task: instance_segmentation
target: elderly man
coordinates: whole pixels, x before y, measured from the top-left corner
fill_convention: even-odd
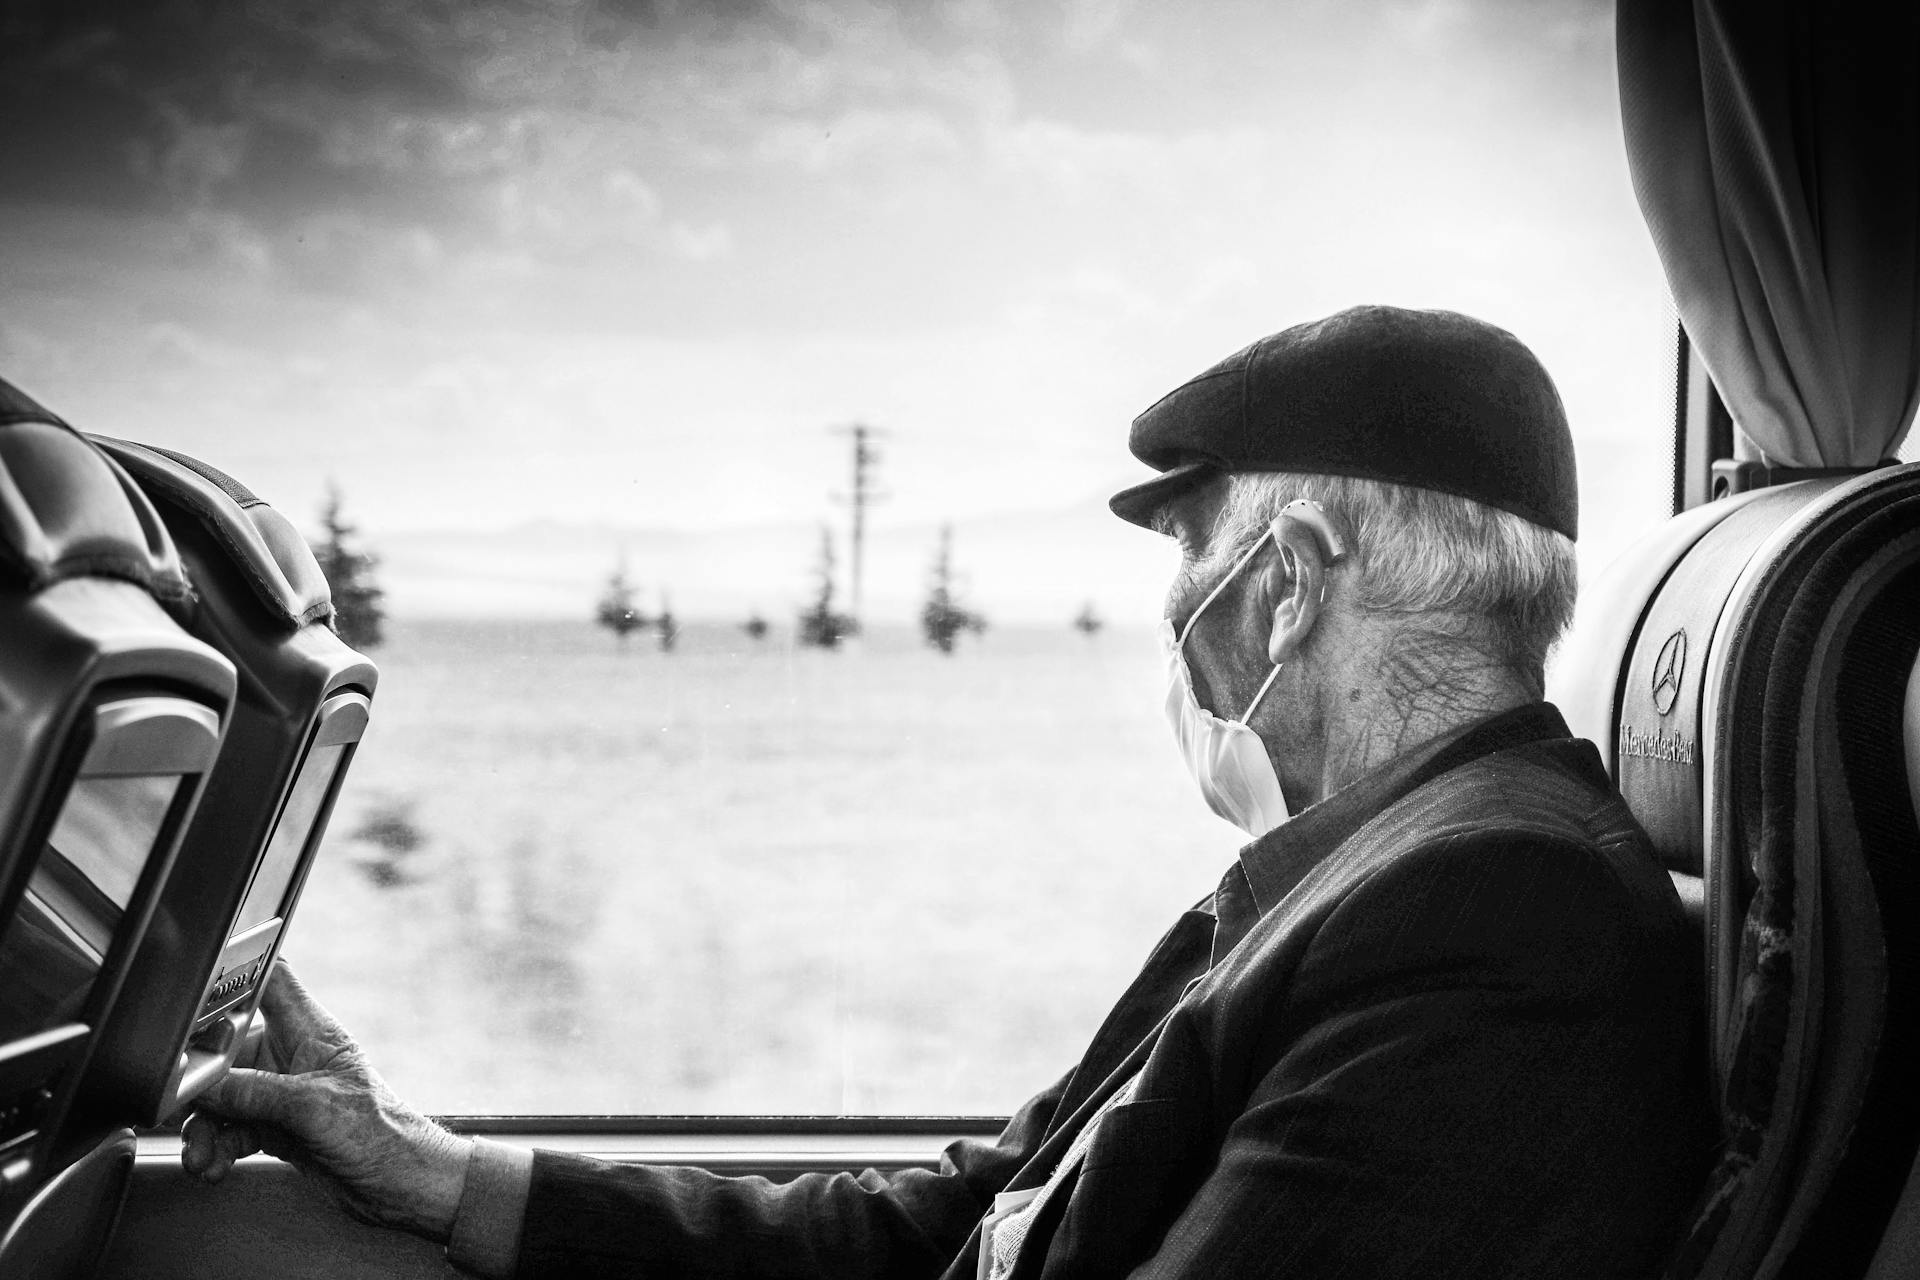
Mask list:
[[[322,1168],[360,1215],[448,1241],[452,1260],[484,1276],[797,1276],[817,1277],[1626,1276],[1655,1269],[1710,1147],[1693,1061],[1696,955],[1673,890],[1597,757],[1541,699],[1543,657],[1572,611],[1576,504],[1572,445],[1557,392],[1531,353],[1507,332],[1454,313],[1362,307],[1267,337],[1190,380],[1135,420],[1131,447],[1162,474],[1112,500],[1116,513],[1179,539],[1183,561],[1167,603],[1168,713],[1205,798],[1252,837],[1213,894],[1170,928],[1072,1071],[1025,1104],[996,1142],[955,1142],[937,1171],[804,1177],[779,1185],[682,1168],[630,1167],[452,1138],[393,1098],[340,1029],[281,971],[267,994],[277,1072],[234,1071],[186,1126],[185,1165],[211,1178],[256,1145]]]

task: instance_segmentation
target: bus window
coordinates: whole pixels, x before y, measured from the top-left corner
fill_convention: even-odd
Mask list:
[[[380,703],[339,802],[286,952],[407,1099],[436,1113],[1002,1114],[1071,1063],[1158,933],[1215,884],[1241,839],[1195,798],[1165,729],[1154,635],[1173,553],[1105,511],[1105,496],[1135,478],[1125,427],[1157,395],[1251,338],[1360,301],[1458,308],[1516,331],[1557,376],[1581,450],[1583,567],[1592,569],[1668,513],[1673,321],[1621,155],[1608,4],[1025,5],[411,9],[346,3],[298,14],[235,6],[17,18],[0,85],[17,123],[0,132],[0,214],[0,370],[81,427],[205,458],[311,527],[344,586],[382,617]],[[859,632],[823,647],[819,618],[856,620]]]

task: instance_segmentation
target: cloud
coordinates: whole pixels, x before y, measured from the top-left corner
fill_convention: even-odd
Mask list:
[[[1083,56],[1101,49],[1110,42],[1118,30],[1130,5],[1130,0],[1067,0],[1064,13],[1063,41],[1069,52]]]
[[[761,160],[793,166],[815,175],[871,164],[889,166],[944,160],[960,154],[962,143],[954,128],[930,110],[863,110],[844,113],[830,121],[782,120],[764,129],[754,150]]]
[[[252,131],[245,122],[212,123],[191,118],[178,108],[168,107],[160,115],[172,135],[154,162],[158,178],[168,190],[194,204],[205,204],[216,189],[229,184],[242,168]]]
[[[1466,0],[1403,0],[1386,6],[1385,17],[1388,30],[1400,38],[1418,42],[1428,42],[1457,33],[1471,24],[1476,16],[1475,7]]]
[[[398,225],[348,212],[321,212],[296,219],[285,231],[277,265],[296,283],[308,290],[374,301],[408,289],[438,272],[445,262],[445,246],[431,230],[421,225]]]
[[[1381,8],[1387,31],[1396,38],[1419,44],[1454,43],[1467,50],[1484,49],[1502,35],[1537,49],[1542,41],[1562,49],[1598,38],[1611,47],[1614,5],[1604,0],[1393,0]]]
[[[663,203],[657,191],[631,170],[624,168],[615,168],[607,173],[603,183],[607,196],[618,206],[628,207],[640,221],[651,223],[659,218]]]
[[[975,38],[989,38],[1003,31],[1008,23],[992,0],[945,0],[939,9],[942,19],[950,29],[965,36]]]
[[[311,133],[318,139],[320,159],[339,170],[370,169],[391,175],[457,177],[503,173],[528,162],[537,147],[532,121],[523,114],[440,116],[400,112],[374,103],[335,103],[328,94],[315,94],[305,88],[261,98],[254,104],[260,115],[286,130]]]
[[[1035,334],[1057,332],[1063,329],[1106,331],[1123,324],[1165,313],[1164,299],[1111,269],[1084,267],[1040,280],[1006,311],[1008,323]]]
[[[708,262],[731,256],[734,247],[732,235],[726,225],[716,224],[696,228],[683,223],[674,223],[668,229],[668,242],[676,253],[682,257],[695,262]]]
[[[74,347],[50,337],[34,328],[0,319],[0,376],[10,380],[21,379],[20,389],[32,395],[34,382],[42,380],[51,381],[70,376],[78,353]],[[47,407],[58,414],[59,406],[49,403]]]
[[[268,240],[252,222],[236,213],[203,206],[188,209],[173,226],[178,255],[183,261],[208,265],[218,272],[258,281],[267,278],[274,270],[275,258]]]
[[[204,333],[175,321],[161,321],[148,326],[145,333],[145,356],[155,364],[191,371],[194,375],[204,371],[226,371],[236,369],[246,362],[247,353],[233,344],[215,339]]]
[[[1203,204],[1230,195],[1250,195],[1265,173],[1271,141],[1261,130],[1250,127],[1195,130],[1176,134],[1090,129],[1057,119],[1028,118],[991,133],[985,141],[992,160],[1026,177],[1039,180],[1066,195],[1136,198],[1144,193],[1175,201]]]
[[[498,264],[504,254],[519,274],[537,276],[543,271],[598,263],[600,269],[642,270],[646,261],[665,255],[696,262],[708,262],[727,256],[733,249],[732,231],[721,222],[700,223],[668,216],[668,206],[657,185],[632,169],[618,164],[597,173],[597,180],[575,180],[573,175],[593,175],[597,164],[585,156],[569,156],[556,163],[501,179],[490,194],[498,243],[475,243],[469,251],[480,261]]]

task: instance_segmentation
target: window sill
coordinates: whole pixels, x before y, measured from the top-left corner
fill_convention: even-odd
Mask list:
[[[513,1117],[449,1117],[442,1120],[452,1131],[525,1147],[560,1151],[620,1163],[692,1165],[723,1174],[755,1174],[779,1180],[818,1170],[937,1168],[943,1148],[958,1137],[996,1135],[1005,1121],[979,1117],[699,1117],[519,1116]],[[177,1133],[163,1132],[140,1136],[137,1159],[142,1165],[179,1161],[180,1141]],[[270,1157],[257,1156],[244,1163],[267,1161]]]

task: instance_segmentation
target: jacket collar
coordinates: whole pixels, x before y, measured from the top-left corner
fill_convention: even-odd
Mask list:
[[[1562,715],[1549,703],[1537,702],[1491,715],[1404,753],[1308,808],[1283,825],[1245,845],[1214,898],[1218,926],[1214,951],[1216,960],[1295,887],[1311,868],[1370,820],[1431,779],[1483,756],[1525,744],[1572,737]]]

